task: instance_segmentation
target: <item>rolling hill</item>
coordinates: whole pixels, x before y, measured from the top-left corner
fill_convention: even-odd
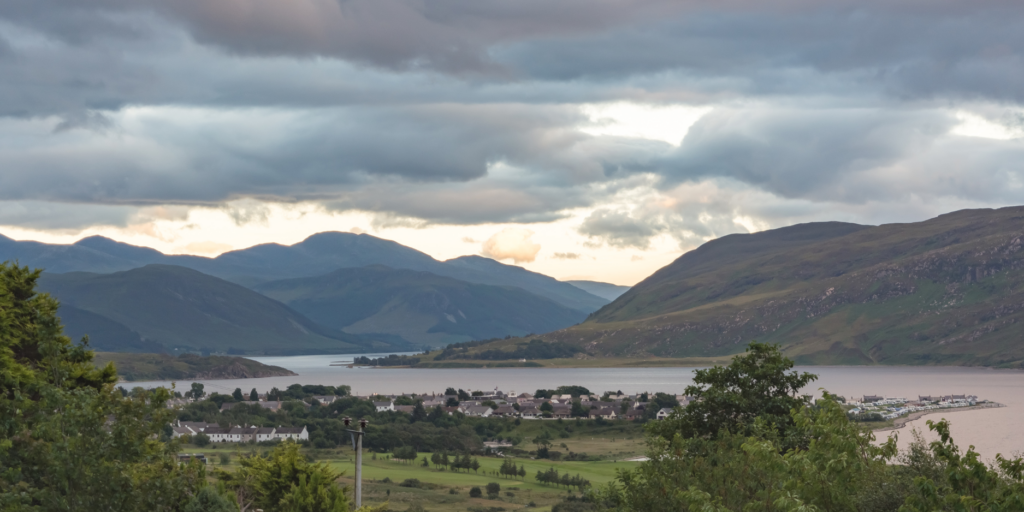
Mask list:
[[[731,235],[706,243],[663,268],[577,326],[546,335],[543,339],[577,344],[597,356],[627,356],[702,357],[737,353],[752,339],[783,344],[785,351],[802,364],[970,364],[1020,367],[1024,359],[1024,206],[994,210],[964,210],[922,222],[871,227],[840,223],[811,223],[746,235]]]
[[[165,255],[155,250],[122,243],[98,236],[88,237],[70,245],[58,245],[27,241],[16,241],[0,235],[0,261],[14,261],[53,273],[81,272],[108,273],[129,270],[151,264],[174,265],[189,268],[248,287],[274,280],[322,275],[341,268],[356,268],[375,265],[428,272],[472,283],[517,287],[588,315],[610,301],[548,276],[477,256],[466,256],[442,262],[424,253],[397,243],[364,234],[327,232],[316,234],[295,245],[265,244],[225,253],[215,258],[180,255]]]
[[[167,354],[147,353],[129,353],[97,352],[94,361],[96,367],[101,367],[110,362],[114,362],[119,377],[126,381],[169,380],[198,380],[256,378],[280,376],[296,376],[294,372],[281,367],[266,365],[250,359],[228,356],[210,356],[202,357],[189,353],[175,357]]]
[[[255,290],[286,304],[322,325],[359,334],[383,333],[400,336],[411,342],[436,346],[459,341],[547,332],[566,327],[584,320],[586,314],[513,286],[497,286],[471,283],[422,271],[376,266],[338,270],[322,276],[281,280],[255,286]]]
[[[577,287],[592,294],[603,298],[612,302],[631,288],[631,287],[602,282],[583,280],[570,280],[565,282]]]
[[[67,333],[75,338],[88,333],[91,345],[99,350],[148,352],[178,350],[201,351],[241,354],[285,354],[361,352],[405,348],[404,343],[392,344],[386,336],[372,340],[320,326],[287,306],[241,286],[182,267],[163,265],[148,265],[141,268],[109,274],[84,273],[44,274],[39,283],[39,289],[54,296],[63,303],[59,312]]]

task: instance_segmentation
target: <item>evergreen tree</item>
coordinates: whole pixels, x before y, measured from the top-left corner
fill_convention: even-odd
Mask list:
[[[254,387],[250,392],[249,396],[249,400],[254,402],[258,402],[259,400],[259,396],[256,389]]]
[[[236,402],[240,402],[243,401],[243,396],[242,392],[240,388],[236,388],[232,394],[232,396]]]
[[[164,406],[170,393],[162,388],[126,396],[116,389],[117,373],[112,363],[97,369],[86,338],[77,346],[65,335],[57,313],[59,303],[47,294],[35,291],[40,272],[16,265],[0,264],[0,511],[76,511],[109,510],[127,511],[182,510],[206,484],[205,467],[197,462],[177,464],[175,443],[159,442],[159,435],[175,414]]]

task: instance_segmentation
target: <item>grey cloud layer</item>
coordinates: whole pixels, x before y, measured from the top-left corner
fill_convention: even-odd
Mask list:
[[[110,205],[213,204],[249,197],[279,201],[318,200],[329,208],[380,211],[382,218],[454,223],[551,220],[576,207],[598,207],[579,227],[582,233],[618,247],[645,247],[657,234],[672,233],[683,243],[741,228],[732,218],[745,212],[783,223],[848,206],[854,221],[873,208],[897,212],[907,201],[934,212],[951,206],[1022,203],[1022,140],[997,141],[951,135],[957,108],[970,110],[1007,126],[1020,126],[1024,96],[1024,4],[1017,2],[820,2],[805,0],[703,2],[588,0],[547,1],[297,0],[16,0],[0,3],[0,200]],[[657,141],[584,135],[577,128],[588,121],[573,103],[617,100],[714,106],[677,147]],[[711,183],[758,192],[756,206],[724,193],[720,209],[690,204],[689,195],[672,207],[606,207],[638,178],[667,195],[687,184]],[[0,223],[30,223],[11,206]],[[95,217],[123,223],[125,212]]]

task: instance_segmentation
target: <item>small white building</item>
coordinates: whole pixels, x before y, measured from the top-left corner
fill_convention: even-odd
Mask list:
[[[662,420],[666,418],[672,414],[673,410],[672,408],[661,408],[656,415],[657,420]]]
[[[377,412],[395,411],[394,405],[394,401],[382,402],[373,402]]]

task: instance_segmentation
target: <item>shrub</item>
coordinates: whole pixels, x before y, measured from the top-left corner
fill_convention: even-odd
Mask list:
[[[391,477],[386,477],[380,482],[385,483],[392,483],[392,480],[389,478]]]
[[[494,499],[498,496],[501,490],[500,484],[492,482],[486,485],[486,491],[489,498]]]
[[[409,478],[398,484],[398,485],[402,487],[417,488],[421,488],[421,482],[417,479],[413,478]]]
[[[197,446],[202,447],[207,446],[210,442],[210,438],[206,434],[200,433],[193,436],[192,442]]]
[[[230,455],[226,453],[221,453],[219,456],[219,461],[222,466],[230,464]]]
[[[470,497],[475,498],[479,498],[482,496],[482,492],[480,488],[478,487],[472,487],[469,493]]]

